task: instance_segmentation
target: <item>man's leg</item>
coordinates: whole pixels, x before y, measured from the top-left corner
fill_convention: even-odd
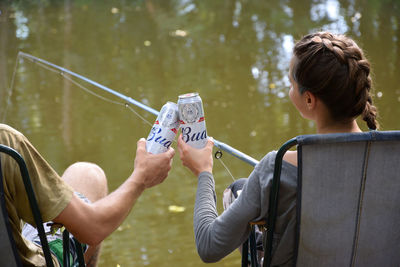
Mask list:
[[[73,164],[66,169],[62,177],[74,190],[82,194],[88,198],[92,203],[104,197],[108,194],[108,190],[107,181],[104,171],[97,165],[92,163],[83,162],[79,162]],[[98,258],[100,251],[101,244],[94,247],[90,245],[88,249],[85,253],[85,261],[88,266],[96,266],[97,264]]]

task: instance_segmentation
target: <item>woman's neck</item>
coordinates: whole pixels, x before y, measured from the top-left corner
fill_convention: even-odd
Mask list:
[[[341,122],[337,122],[333,123],[332,122],[326,123],[321,123],[316,122],[317,126],[317,132],[318,134],[337,133],[358,132],[362,132],[357,123],[355,119],[350,122],[345,123]]]

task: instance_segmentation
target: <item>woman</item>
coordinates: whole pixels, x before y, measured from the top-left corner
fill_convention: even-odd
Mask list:
[[[289,71],[291,86],[289,93],[291,101],[303,117],[314,121],[318,134],[345,132],[361,132],[356,119],[360,114],[370,129],[377,129],[378,125],[376,120],[377,110],[372,104],[370,92],[371,87],[370,66],[362,51],[353,40],[345,36],[324,32],[317,32],[304,37],[295,45]],[[194,213],[194,226],[196,243],[200,257],[206,262],[215,262],[226,256],[245,241],[249,233],[249,222],[265,219],[268,213],[269,195],[273,173],[273,167],[276,151],[268,153],[259,163],[246,181],[240,195],[224,213],[219,216],[216,209],[214,182],[212,174],[213,161],[212,156],[213,141],[209,141],[205,149],[197,150],[190,147],[179,137],[178,148],[183,165],[189,168],[198,178],[198,185]],[[272,265],[292,265],[296,220],[295,220],[297,168],[297,151],[290,151],[285,154],[282,167],[278,214],[274,236],[274,241]]]

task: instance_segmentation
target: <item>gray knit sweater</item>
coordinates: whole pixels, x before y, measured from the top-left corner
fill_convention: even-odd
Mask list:
[[[237,248],[246,240],[249,233],[249,222],[261,220],[267,218],[271,183],[273,175],[274,163],[276,152],[274,151],[269,153],[263,158],[250,175],[238,199],[234,201],[230,207],[219,216],[216,209],[216,204],[215,185],[213,175],[208,172],[203,172],[199,174],[194,213],[194,228],[196,244],[199,255],[204,262],[216,262],[230,253]],[[276,223],[274,238],[274,251],[272,265],[276,265],[283,266],[292,264],[293,258],[295,231],[297,171],[297,167],[283,160],[279,198],[278,215]]]

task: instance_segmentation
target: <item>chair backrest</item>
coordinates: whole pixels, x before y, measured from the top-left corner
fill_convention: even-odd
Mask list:
[[[1,164],[0,165],[0,223],[0,259],[4,267],[11,267],[22,266],[17,250],[14,239],[12,235],[12,232],[8,217],[8,213],[6,208],[2,175]]]
[[[277,153],[275,165],[274,177],[272,185],[267,226],[268,230],[264,261],[264,266],[271,266],[272,241],[277,209],[282,158],[286,151],[297,144],[298,158],[297,223],[295,257],[295,266],[400,266],[400,139],[400,131],[381,132],[372,131],[364,133],[314,135],[299,136],[286,142]]]
[[[12,157],[18,164],[28,198],[34,218],[37,228],[41,242],[46,261],[46,265],[49,267],[54,267],[53,263],[50,250],[44,230],[43,226],[43,222],[39,208],[36,199],[32,185],[30,180],[28,171],[24,160],[20,154],[15,150],[9,147],[0,144],[0,152],[7,155]],[[9,239],[10,246],[14,246],[15,250],[15,242],[12,236],[11,229],[9,227],[7,230],[9,236],[11,235]],[[4,205],[4,211],[2,214],[6,220],[5,225],[9,224],[7,212]],[[16,262],[20,261],[19,257],[15,253],[16,249],[13,254]],[[7,262],[5,257],[3,260],[3,254],[0,254],[1,258],[0,259],[2,263]],[[1,177],[1,186],[3,190],[3,177]],[[2,200],[4,200],[4,194],[2,194]],[[0,170],[0,176],[2,176],[1,168]],[[4,193],[4,190],[1,191]],[[1,166],[1,160],[0,163]]]
[[[373,132],[357,134],[341,134],[306,136],[298,137],[299,175],[298,179],[297,212],[298,219],[297,254],[297,266],[400,266],[400,132]]]
[[[50,250],[43,226],[43,222],[40,211],[25,162],[21,155],[15,149],[0,144],[0,152],[1,152],[13,158],[18,164],[28,198],[37,228],[47,267],[54,267]],[[0,200],[1,204],[0,225],[0,263],[6,267],[22,266],[21,263],[9,223],[8,215],[5,204],[3,180],[1,166],[1,156],[0,158]],[[70,252],[69,232],[64,229],[63,238],[63,266],[70,266],[69,250]],[[83,251],[80,243],[75,239],[78,266],[85,266]],[[5,264],[9,262],[9,266]]]

